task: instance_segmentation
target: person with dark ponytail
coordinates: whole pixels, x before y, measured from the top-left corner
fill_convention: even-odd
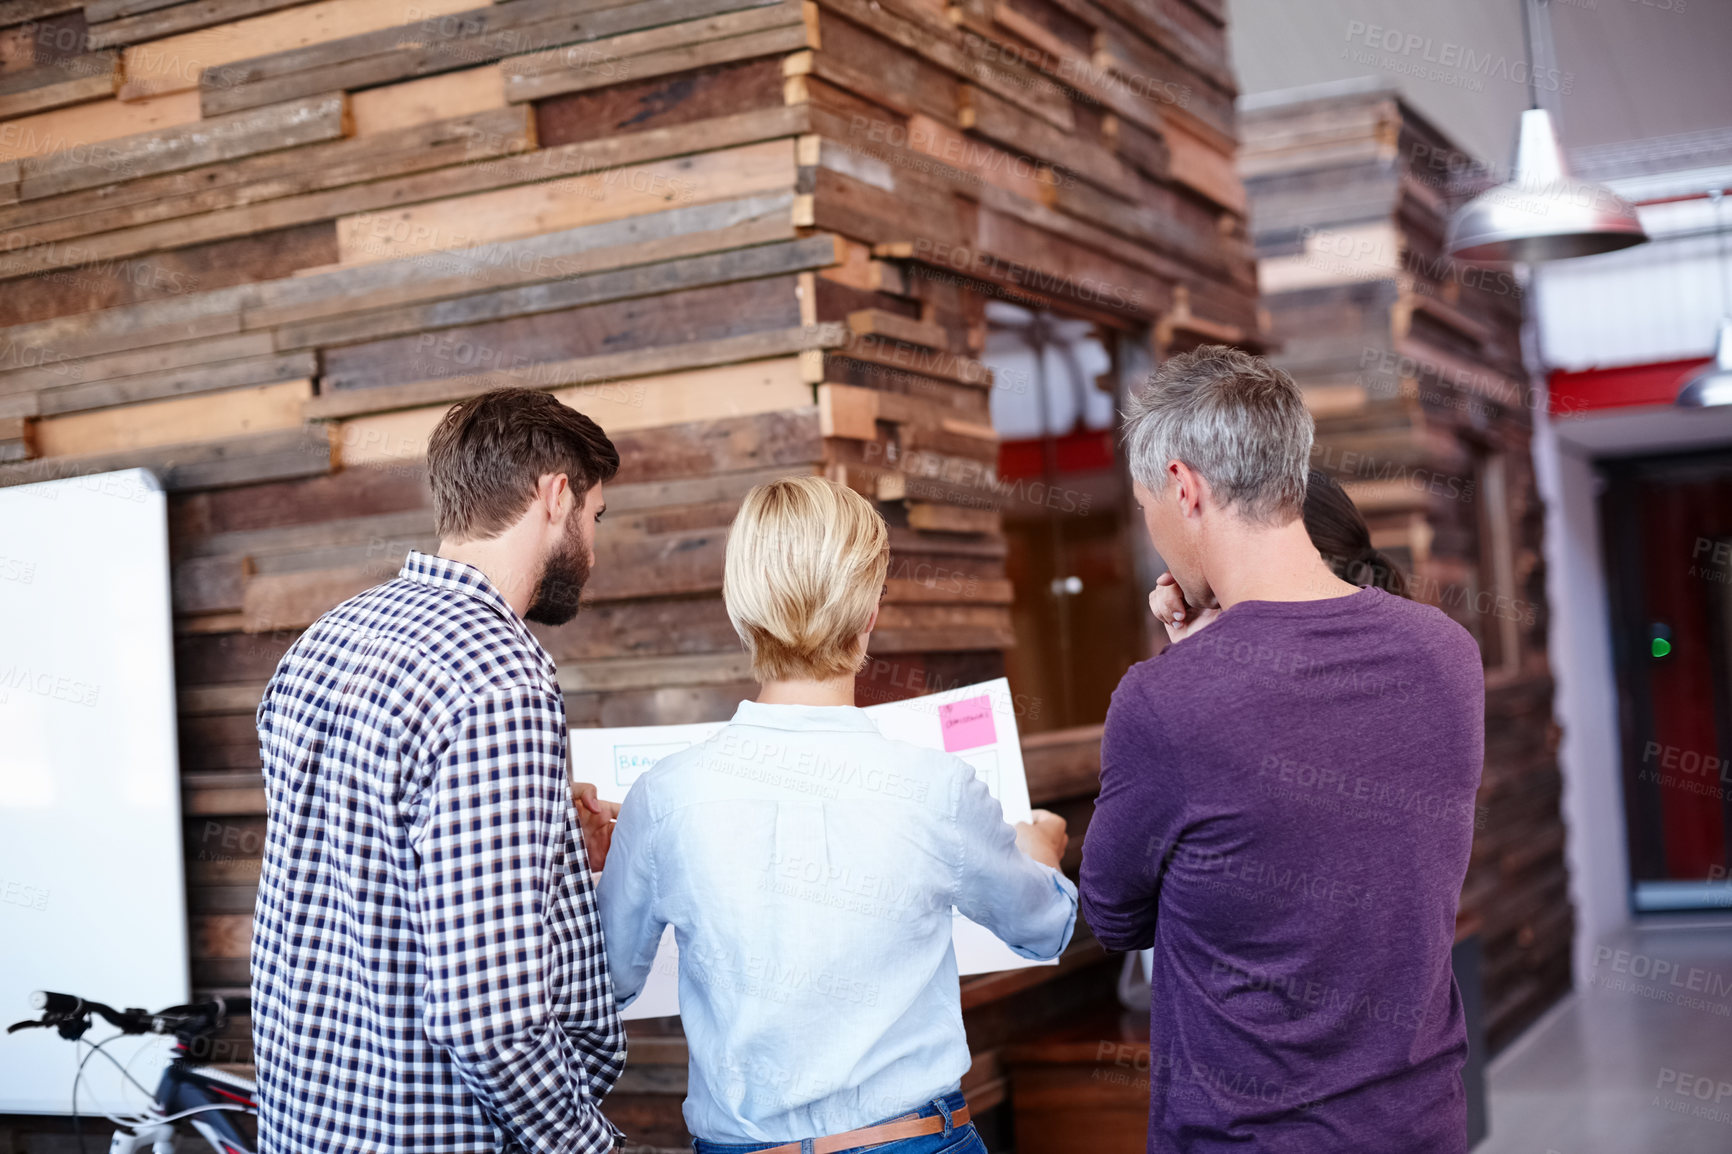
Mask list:
[[[1312,542],[1337,576],[1359,587],[1375,587],[1402,597],[1410,597],[1405,577],[1395,563],[1373,546],[1367,523],[1343,488],[1333,478],[1313,467],[1308,474],[1303,510],[1305,528]]]

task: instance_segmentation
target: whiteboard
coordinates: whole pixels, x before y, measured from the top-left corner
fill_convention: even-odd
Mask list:
[[[883,737],[927,748],[945,750],[971,764],[1011,823],[1029,821],[1032,812],[1015,718],[1014,700],[1005,677],[923,696],[863,708]],[[570,729],[571,768],[575,780],[593,783],[601,800],[622,802],[632,783],[666,756],[707,740],[729,723],[719,721],[676,725]],[[1057,964],[1056,959],[1044,961],[1021,957],[983,926],[955,912],[953,935],[959,976]],[[678,1015],[678,949],[673,926],[666,930],[640,996],[620,1012],[624,1020]]]
[[[118,1006],[156,1009],[187,1001],[189,967],[179,798],[166,495],[146,470],[129,470],[0,489],[0,1027],[33,1016],[28,999],[35,989],[58,990]],[[48,1029],[0,1036],[0,1113],[68,1113],[76,1060],[89,1051]],[[139,1091],[125,1092],[117,1068],[98,1056],[87,1066],[80,1113],[142,1105]],[[106,1049],[151,1088],[168,1056],[166,1040],[125,1039]],[[98,1042],[115,1032],[100,1020],[85,1037]]]

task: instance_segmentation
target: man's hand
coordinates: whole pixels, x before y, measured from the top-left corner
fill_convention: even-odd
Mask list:
[[[1043,809],[1032,810],[1031,821],[1015,824],[1016,842],[1019,849],[1032,859],[1055,869],[1059,868],[1068,842],[1067,827],[1064,818]]]
[[[603,870],[610,843],[614,824],[620,811],[619,803],[599,800],[594,784],[573,781],[572,786],[573,801],[584,838],[589,867],[593,874]]]
[[[1187,604],[1183,591],[1170,572],[1163,572],[1157,580],[1156,587],[1148,596],[1151,610],[1167,631],[1170,641],[1176,642],[1204,628],[1221,613],[1218,607],[1195,607]]]

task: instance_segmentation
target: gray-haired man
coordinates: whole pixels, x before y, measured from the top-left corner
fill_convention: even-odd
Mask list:
[[[1467,1148],[1461,1069],[1467,1050],[1461,1001],[1449,968],[1455,913],[1469,854],[1483,749],[1483,678],[1478,650],[1467,633],[1438,610],[1340,581],[1311,545],[1301,516],[1314,427],[1296,385],[1261,359],[1216,345],[1171,360],[1132,401],[1124,425],[1135,489],[1153,544],[1169,567],[1150,601],[1175,643],[1128,672],[1111,701],[1102,750],[1102,788],[1083,848],[1081,908],[1096,936],[1112,950],[1155,948],[1151,988],[1151,1151],[1398,1151],[1458,1154]]]

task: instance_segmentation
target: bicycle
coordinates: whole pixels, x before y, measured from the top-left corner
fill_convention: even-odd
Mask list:
[[[254,1154],[254,1146],[232,1119],[233,1114],[257,1115],[256,1088],[252,1081],[203,1065],[195,1056],[199,1043],[222,1029],[231,1013],[246,1013],[249,999],[221,999],[173,1007],[153,1013],[133,1008],[121,1010],[71,995],[41,991],[32,994],[32,1006],[43,1016],[10,1025],[7,1034],[30,1028],[55,1028],[64,1039],[81,1041],[97,1015],[121,1031],[119,1035],[172,1035],[176,1040],[173,1058],[152,1095],[112,1056],[102,1050],[114,1037],[92,1046],[75,1071],[72,1095],[72,1113],[81,1151],[84,1145],[76,1101],[85,1065],[100,1052],[121,1070],[124,1076],[153,1100],[147,1111],[131,1117],[108,1116],[119,1128],[110,1141],[109,1154],[137,1154],[148,1147],[156,1154],[173,1154],[178,1144],[177,1123],[184,1120],[219,1154]]]

